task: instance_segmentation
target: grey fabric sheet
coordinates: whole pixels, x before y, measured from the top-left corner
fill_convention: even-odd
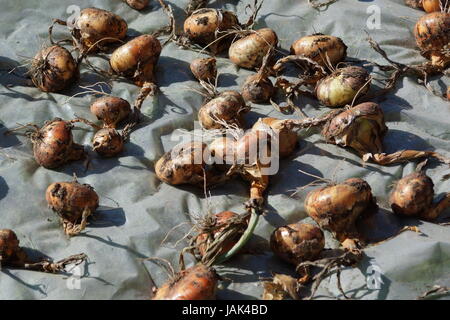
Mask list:
[[[69,97],[84,90],[76,86],[59,94],[42,93],[20,77],[8,72],[12,67],[24,64],[43,44],[52,18],[68,18],[67,7],[74,4],[82,8],[92,6],[110,10],[122,16],[128,23],[131,34],[151,32],[168,21],[155,0],[146,12],[137,12],[118,0],[63,0],[31,1],[2,0],[0,14],[0,206],[0,228],[14,228],[27,251],[34,255],[44,254],[56,259],[84,251],[89,257],[89,264],[74,273],[85,275],[81,278],[27,271],[3,269],[0,273],[0,299],[145,299],[151,296],[152,280],[160,286],[167,275],[153,264],[141,260],[147,257],[162,257],[176,263],[181,245],[173,246],[188,230],[191,217],[227,209],[241,212],[248,193],[248,184],[239,180],[213,189],[207,202],[202,191],[188,187],[177,188],[158,182],[153,170],[154,162],[175,144],[172,134],[179,129],[191,130],[203,97],[186,88],[199,88],[189,71],[189,62],[199,56],[195,52],[181,50],[171,43],[164,48],[156,72],[161,94],[144,102],[143,111],[147,118],[145,124],[133,133],[124,153],[119,158],[101,159],[88,147],[94,133],[81,125],[74,132],[76,141],[85,145],[92,159],[92,167],[86,173],[82,162],[71,163],[58,170],[48,170],[38,166],[32,156],[31,144],[24,136],[3,136],[5,129],[29,122],[40,124],[55,117],[70,119],[79,116],[94,120],[88,108],[94,97],[90,95],[81,95],[67,101]],[[232,280],[223,283],[218,295],[219,299],[259,299],[262,293],[261,278],[269,277],[271,272],[292,273],[292,267],[281,262],[271,254],[266,241],[275,227],[305,219],[303,201],[310,188],[305,188],[292,197],[293,190],[315,180],[298,170],[338,181],[351,177],[362,177],[368,181],[382,208],[364,227],[366,235],[377,241],[393,234],[404,225],[417,225],[423,233],[406,232],[393,239],[366,249],[367,256],[358,268],[345,270],[342,279],[343,287],[350,297],[365,299],[413,299],[436,284],[450,287],[450,228],[412,219],[399,219],[388,210],[387,197],[393,182],[416,169],[414,163],[384,167],[363,163],[353,152],[323,142],[317,131],[301,132],[301,145],[294,157],[281,163],[279,173],[272,178],[268,194],[268,213],[261,220],[246,251],[217,269],[223,276]],[[325,11],[313,10],[305,0],[265,1],[256,27],[272,27],[279,35],[281,48],[287,50],[292,42],[301,36],[317,32],[340,36],[349,47],[349,57],[384,62],[366,43],[367,7],[375,5],[381,9],[381,29],[367,30],[395,60],[407,63],[419,63],[423,60],[415,46],[412,29],[422,12],[406,7],[401,0],[378,0],[372,1],[340,0]],[[406,148],[435,150],[450,157],[450,105],[417,84],[414,79],[406,78],[399,82],[395,93],[388,96],[381,103],[390,130],[385,140],[386,153]],[[47,186],[52,182],[69,180],[75,172],[81,182],[91,184],[101,196],[101,207],[83,234],[70,239],[65,237],[55,214],[47,208],[44,196]],[[225,58],[218,58],[220,89],[238,89],[250,72],[238,69]],[[449,171],[448,166],[431,161],[426,172],[434,180],[436,195],[450,190],[450,180],[441,180]],[[132,102],[139,89],[129,82],[113,82],[111,93]],[[251,1],[219,1],[212,1],[212,7],[223,7],[238,12],[241,19],[246,19],[244,7]],[[322,284],[318,297],[332,299],[340,296],[336,284],[336,277],[332,276]],[[288,117],[275,111],[268,105],[255,105],[247,120],[251,123],[261,116]],[[327,111],[316,102],[305,98],[299,101],[307,115],[314,116]],[[79,84],[84,86],[105,80],[83,68]],[[173,7],[178,21],[182,21],[186,1],[168,1]],[[447,78],[431,82],[438,91],[450,84]],[[57,26],[55,36],[60,39],[68,35],[63,28]],[[366,285],[376,278],[382,281],[380,288]],[[161,243],[167,233],[181,223],[179,228],[172,232],[165,243]],[[328,233],[327,246],[337,246]],[[99,65],[106,66],[100,59],[92,59]]]

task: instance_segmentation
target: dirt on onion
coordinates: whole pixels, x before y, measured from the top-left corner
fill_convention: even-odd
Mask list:
[[[63,47],[56,45],[41,49],[32,60],[31,68],[28,73],[29,74],[34,85],[42,91],[45,92],[59,92],[67,88],[77,80],[79,76],[79,71],[77,62],[74,59],[69,51]]]
[[[450,57],[449,53],[450,47],[450,13],[446,12],[435,12],[424,15],[419,19],[414,28],[414,33],[416,40],[416,42],[423,56],[431,61],[431,65],[443,68],[447,67],[450,61]]]
[[[398,181],[392,191],[390,197],[390,204],[394,213],[405,216],[416,217],[431,221],[436,219],[446,208],[450,207],[450,192],[445,194],[439,201],[434,201],[434,185],[432,180],[424,172],[420,171],[409,174]]]
[[[364,212],[365,214],[377,206],[368,183],[362,179],[358,178],[346,179],[343,183],[322,187],[311,191],[307,196],[305,200],[305,208],[307,213],[320,227],[333,233],[337,240],[347,249],[354,250],[361,248],[362,239],[356,230],[355,222]]]
[[[46,191],[46,199],[49,207],[59,215],[65,233],[69,236],[74,236],[80,233],[86,226],[88,217],[95,212],[99,205],[99,198],[97,194],[91,186],[87,184],[81,184],[75,179],[74,181],[66,182],[56,182],[49,185]]]

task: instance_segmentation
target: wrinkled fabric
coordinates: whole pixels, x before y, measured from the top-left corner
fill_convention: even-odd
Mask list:
[[[57,170],[48,170],[37,165],[32,156],[32,145],[25,136],[3,134],[6,130],[30,122],[41,125],[54,117],[69,119],[79,116],[95,121],[88,107],[95,97],[89,94],[75,95],[86,90],[76,85],[58,94],[41,92],[19,74],[47,39],[47,30],[52,18],[68,19],[68,6],[75,4],[83,8],[93,6],[112,11],[127,20],[130,35],[149,33],[168,23],[157,1],[152,1],[149,9],[142,12],[135,11],[119,0],[45,1],[2,0],[0,17],[0,227],[15,230],[23,246],[31,256],[45,255],[58,260],[70,255],[83,252],[89,256],[88,264],[72,271],[74,275],[55,275],[29,271],[4,269],[0,273],[0,299],[149,299],[154,283],[159,286],[168,278],[164,270],[144,258],[158,257],[166,259],[176,266],[184,242],[174,245],[190,230],[193,219],[209,212],[231,210],[243,213],[243,203],[248,198],[248,184],[238,179],[210,190],[206,199],[203,191],[192,187],[176,187],[158,182],[153,169],[156,160],[177,143],[174,133],[192,130],[203,98],[190,89],[200,89],[189,70],[189,64],[199,53],[180,49],[172,43],[164,47],[155,74],[161,93],[144,101],[145,121],[133,134],[119,158],[102,159],[89,148],[94,131],[83,125],[76,125],[74,140],[86,146],[91,162],[87,172],[82,161],[68,164]],[[301,131],[301,145],[292,157],[281,162],[278,174],[270,179],[267,214],[263,216],[249,245],[237,256],[216,269],[226,280],[221,284],[218,299],[260,299],[263,288],[261,281],[275,273],[293,274],[293,268],[273,256],[267,242],[275,227],[307,218],[303,204],[306,195],[313,187],[300,188],[317,179],[299,171],[339,182],[351,177],[363,177],[371,186],[381,208],[377,214],[367,219],[363,225],[364,235],[376,242],[393,235],[404,225],[417,225],[422,233],[407,231],[392,239],[366,249],[364,261],[356,268],[343,270],[341,284],[349,297],[361,299],[414,299],[435,285],[450,286],[450,228],[446,226],[393,216],[388,205],[388,195],[394,182],[415,169],[415,162],[385,167],[363,163],[354,152],[324,142],[317,130]],[[349,58],[387,63],[366,43],[366,30],[394,60],[405,63],[420,63],[424,61],[416,47],[412,32],[414,23],[424,12],[404,6],[403,0],[340,0],[325,10],[312,9],[306,1],[291,0],[275,1],[265,0],[255,27],[270,27],[278,33],[281,48],[287,53],[292,42],[302,36],[318,32],[340,36],[347,45]],[[386,153],[404,149],[434,150],[450,157],[450,104],[433,95],[412,78],[403,78],[392,93],[379,100],[389,128],[384,144]],[[47,186],[53,182],[70,180],[74,172],[81,182],[91,184],[100,196],[100,207],[83,233],[70,239],[64,235],[56,215],[48,208],[44,197]],[[252,72],[234,66],[225,56],[218,57],[219,90],[238,89]],[[450,190],[450,181],[442,178],[450,172],[448,166],[430,160],[426,173],[434,180],[436,196]],[[125,81],[113,81],[111,89],[100,84],[105,91],[133,102],[140,89]],[[281,114],[268,105],[254,105],[247,117],[249,125],[262,116],[295,117]],[[323,282],[317,296],[326,299],[341,298],[334,275]],[[210,6],[237,11],[242,22],[246,19],[245,6],[253,1],[217,1]],[[312,99],[302,98],[297,102],[309,116],[317,116],[328,110]],[[85,86],[107,80],[83,67],[78,85]],[[169,0],[181,28],[187,1]],[[366,20],[380,7],[380,29],[370,29]],[[444,78],[430,83],[438,91],[443,92],[450,82]],[[67,38],[69,34],[64,27],[55,26],[55,39]],[[90,58],[99,66],[107,69],[107,62],[98,58]],[[327,232],[327,248],[337,244]],[[374,77],[383,78],[385,74],[377,73]],[[10,73],[11,68],[22,66]]]

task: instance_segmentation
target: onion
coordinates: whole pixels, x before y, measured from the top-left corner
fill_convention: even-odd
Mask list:
[[[422,1],[424,0],[405,0],[405,4],[410,7],[412,8],[419,9],[423,8],[422,5]]]
[[[441,11],[441,0],[421,0],[423,9],[428,13],[437,12]],[[443,7],[443,4],[442,5]]]
[[[158,39],[151,35],[148,34],[139,36],[116,49],[112,54],[110,60],[110,64],[113,71],[118,74],[132,80],[137,85],[142,87],[145,83],[154,82],[154,70],[155,66],[158,61],[162,48]]]
[[[310,59],[314,61],[323,67],[335,67],[338,63],[343,61],[346,57],[347,47],[341,39],[335,36],[319,34],[308,35],[295,41],[290,48],[291,54],[300,55]]]
[[[46,191],[46,199],[50,208],[60,216],[65,233],[70,236],[77,235],[85,228],[87,221],[87,217],[95,212],[99,205],[99,198],[97,194],[91,186],[87,184],[80,184],[76,180],[71,182],[57,182],[49,185]]]
[[[40,50],[33,59],[29,74],[34,85],[44,92],[58,92],[68,87],[78,78],[79,74],[78,66],[77,64],[68,50],[58,45],[56,45]]]
[[[117,124],[129,116],[131,112],[131,107],[129,103],[125,100],[121,98],[112,96],[105,96],[96,100],[91,104],[90,109],[91,113],[96,116],[97,119],[103,122],[106,127],[116,128]]]
[[[192,61],[190,65],[190,69],[193,74],[197,80],[206,82],[210,83],[214,83],[217,75],[216,60],[215,58],[200,58]]]
[[[255,103],[267,103],[272,97],[275,94],[276,90],[271,80],[266,76],[261,76],[259,73],[248,77],[245,82],[242,89],[242,95],[245,100]]]
[[[270,246],[275,255],[287,262],[296,265],[304,261],[313,261],[318,257],[324,248],[325,244],[325,240],[324,235],[321,229],[311,224],[301,223],[296,223],[280,227],[274,230],[270,238]]]
[[[442,211],[450,206],[450,193],[447,193],[439,202],[433,203],[434,193],[434,185],[432,180],[424,172],[414,172],[399,180],[396,184],[390,196],[390,204],[393,211],[397,214],[407,216],[419,217],[426,220],[433,220],[437,218]]]
[[[192,13],[184,22],[184,32],[191,41],[202,46],[208,46],[212,53],[217,54],[227,48],[231,39],[230,36],[224,37],[223,33],[240,25],[239,24],[238,19],[234,13],[230,11],[212,9],[210,8],[203,8]]]
[[[240,93],[236,91],[223,91],[215,98],[214,98],[205,104],[199,109],[198,118],[203,128],[208,129],[221,129],[232,125],[242,128],[245,126],[243,115],[250,110],[249,109]]]
[[[211,153],[215,166],[221,170],[228,170],[229,166],[236,163],[236,159],[235,148],[236,142],[234,139],[226,137],[219,137],[212,141],[209,145],[209,149]]]
[[[118,154],[123,151],[124,147],[124,139],[120,133],[116,129],[112,128],[103,128],[96,132],[93,138],[93,150],[102,156],[107,157],[112,157]]]
[[[20,251],[19,242],[19,241],[16,235],[13,230],[7,229],[0,229],[0,262],[2,265],[9,260],[14,259],[15,255]]]
[[[94,52],[98,50],[103,51],[107,50],[106,45],[123,40],[126,36],[128,26],[126,22],[119,16],[109,11],[96,8],[84,8],[79,14],[70,26],[69,29],[70,29],[75,46],[79,48],[82,53]],[[59,19],[55,19],[52,25],[49,29],[49,34],[51,42],[53,43],[52,34],[53,25],[56,24],[67,25],[68,23]]]
[[[139,10],[145,9],[149,4],[150,0],[125,0],[125,1],[128,5],[134,9]]]
[[[277,46],[278,42],[278,38],[276,34],[272,29],[264,28],[265,29],[252,30],[250,35],[234,42],[229,49],[229,57],[232,62],[238,66],[244,68],[253,69],[261,67],[264,58],[269,50]]]
[[[450,100],[450,86],[449,87],[448,85],[446,94],[447,100]]]
[[[450,55],[448,55],[450,39],[450,13],[442,12],[434,12],[422,16],[416,24],[414,29],[414,33],[418,47],[419,47],[423,56],[430,60],[432,65],[442,68],[445,68],[448,64],[450,60]]]
[[[338,241],[342,243],[345,248],[352,249],[357,249],[360,245],[360,241],[359,236],[356,231],[355,223],[360,215],[376,205],[369,184],[365,181],[359,178],[352,178],[346,180],[340,184],[332,185],[316,189],[310,192],[307,196],[305,202],[305,208],[308,215],[318,223],[320,227],[333,233]]]
[[[198,264],[176,274],[176,275],[161,287],[157,289],[156,295],[151,300],[214,300],[216,296],[218,277],[215,270],[202,264]]]
[[[34,158],[38,164],[48,169],[51,169],[59,167],[68,162],[72,161],[79,160],[85,157],[85,152],[83,146],[74,143],[72,133],[73,126],[71,122],[57,118],[47,123],[42,127],[31,134],[31,139],[33,146]]]
[[[352,103],[352,102],[357,94],[363,94],[367,92],[369,88],[369,80],[370,78],[368,72],[363,68],[355,66],[347,67],[338,69],[328,76],[320,80],[317,84],[315,89],[315,93],[319,101],[324,105],[330,107],[340,107]]]

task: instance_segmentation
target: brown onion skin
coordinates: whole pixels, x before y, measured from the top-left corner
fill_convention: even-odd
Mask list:
[[[370,102],[365,102],[344,111],[339,114],[323,127],[322,134],[326,141],[346,147],[350,147],[357,151],[362,156],[367,153],[377,154],[383,152],[383,146],[382,141],[388,130],[385,124],[384,115],[382,110],[378,104]],[[342,134],[347,132],[347,129],[351,131],[351,139],[346,139]]]
[[[75,181],[70,182],[56,182],[49,185],[46,191],[46,199],[48,204],[51,209],[59,214],[63,218],[71,222],[75,222],[82,217],[83,213],[86,209],[93,213],[99,207],[99,198],[97,194],[91,186],[87,184],[81,184]]]
[[[271,155],[271,137],[270,133],[264,132],[260,130],[252,130],[248,132],[237,141],[235,147],[236,158],[238,163],[242,163],[250,165],[254,164],[261,159],[262,155],[268,157]]]
[[[441,0],[421,0],[423,9],[428,13],[436,12],[440,12],[441,10],[440,6]]]
[[[369,81],[369,74],[363,67],[351,66],[338,69],[330,75],[318,81],[315,88],[315,95],[322,104],[328,107],[341,107],[351,103],[357,94],[361,95],[367,92],[370,86]]]
[[[209,8],[205,8],[194,11],[184,22],[184,32],[189,39],[195,43],[204,46],[208,45],[217,39],[216,34],[217,31],[225,31],[233,28],[239,25],[237,16],[232,11],[218,10]],[[208,47],[214,54],[219,53],[227,48],[233,35],[230,37],[225,37],[221,40],[216,42]],[[219,11],[222,18],[221,20],[219,17]]]
[[[196,79],[200,81],[204,81],[210,83],[214,83],[217,75],[216,58],[199,58],[192,61],[190,65],[190,69]]]
[[[327,56],[333,67],[346,58],[347,51],[347,47],[341,39],[335,36],[319,34],[315,34],[300,38],[293,43],[290,50],[292,55],[302,55],[314,61],[323,67],[327,67],[328,63]]]
[[[186,269],[176,274],[174,278],[167,281],[164,285],[157,289],[156,295],[151,300],[215,300],[217,291],[218,277],[214,269],[208,267],[202,264],[198,264]]]
[[[49,122],[40,129],[33,139],[32,137],[34,157],[37,163],[45,168],[52,169],[59,167],[68,162],[83,159],[85,155],[84,147],[73,142],[72,129],[72,124],[60,119],[56,119]]]
[[[438,12],[434,12],[422,16],[415,25],[414,32],[416,42],[421,51],[421,54],[426,58],[430,60],[433,65],[440,67],[446,67],[450,60],[442,51],[449,48],[450,38],[450,13]]]
[[[276,91],[275,87],[273,85],[272,81],[268,78],[261,78],[260,74],[256,74],[248,77],[245,82],[242,88],[242,96],[244,100],[259,104],[266,103],[272,98]]]
[[[19,241],[15,232],[9,229],[0,229],[0,255],[1,259],[3,262],[7,261],[15,255],[20,249],[19,245]]]
[[[214,159],[214,164],[218,169],[223,170],[228,170],[230,165],[234,164],[236,160],[236,156],[235,151],[236,142],[233,138],[223,137],[219,137],[214,140],[209,144],[209,148],[211,155]]]
[[[450,102],[450,86],[448,86],[446,94],[447,100],[449,100]]]
[[[97,152],[100,155],[104,157],[112,157],[116,156],[123,151],[124,147],[124,140],[122,136],[116,129],[112,128],[103,128],[96,132],[93,138],[93,150]]]
[[[88,51],[92,52],[109,43],[116,43],[120,40],[123,40],[126,36],[128,28],[127,23],[119,16],[109,11],[96,8],[86,8],[81,11],[79,17],[75,20],[74,31],[79,38],[79,41],[84,49],[91,49]],[[91,48],[94,44],[96,48]],[[112,38],[110,39],[103,39],[105,38]]]
[[[172,185],[188,184],[193,183],[193,184],[202,182],[204,163],[195,163],[197,158],[203,159],[203,155],[208,146],[204,143],[194,141],[192,142],[188,142],[176,147],[175,153],[173,150],[167,152],[159,159],[155,165],[155,171],[158,178],[162,181]]]
[[[248,111],[244,100],[241,94],[236,91],[222,91],[219,96],[209,101],[200,108],[198,114],[198,118],[203,128],[208,130],[213,129],[220,129],[224,126],[215,120],[219,119],[224,121],[228,124],[236,125],[242,128],[246,125],[243,116],[244,113]]]
[[[90,110],[92,114],[96,116],[97,119],[103,122],[106,127],[116,128],[118,123],[119,123],[130,115],[131,111],[131,107],[128,101],[118,97],[112,96],[105,96],[95,100],[90,106]]]
[[[155,66],[158,61],[162,48],[158,39],[151,35],[146,34],[137,37],[116,49],[112,54],[110,60],[110,66],[115,73],[130,79],[138,86],[142,86],[147,82],[154,82],[154,72]]]
[[[334,233],[336,237],[340,242],[344,242],[348,237],[352,237],[354,233],[355,223],[358,217],[364,212],[374,206],[375,201],[372,195],[371,189],[368,183],[362,179],[358,178],[352,178],[346,180],[340,184],[327,186],[313,190],[307,196],[305,200],[305,208],[307,213],[322,229],[330,231]]]
[[[59,46],[55,45],[44,49],[43,49],[37,53],[33,60],[30,72],[32,83],[43,92],[58,92],[63,90],[72,85],[79,76],[79,72],[77,64],[68,50]]]
[[[261,67],[263,60],[270,48],[278,46],[278,38],[275,32],[271,29],[267,28],[262,29],[256,30],[247,36],[234,42],[229,49],[229,57],[232,62],[238,66],[244,68],[253,69]]]
[[[220,233],[225,227],[230,219],[240,216],[236,213],[231,211],[223,211],[215,215],[215,227],[219,227],[213,231],[212,230],[213,237]],[[227,241],[223,243],[219,252],[218,255],[221,255],[226,253],[233,248],[239,239],[241,235],[237,234],[232,237],[227,238]],[[206,244],[204,243],[208,237],[208,233],[200,233],[196,239],[197,247],[201,256],[205,255],[206,248]]]
[[[295,223],[275,229],[270,238],[270,246],[275,255],[284,261],[296,265],[305,261],[312,261],[318,258],[325,245],[325,240],[324,235],[321,229],[311,224],[301,223]]]
[[[394,213],[401,215],[419,217],[427,212],[432,206],[434,195],[434,185],[432,180],[422,172],[415,172],[408,175],[399,180],[392,191],[390,197],[390,204]]]
[[[266,126],[269,126],[273,130],[274,130],[278,133],[279,149],[279,154],[281,158],[285,158],[291,155],[294,151],[298,144],[298,137],[297,133],[284,125],[284,121],[279,119],[267,117],[268,118],[261,118],[256,122],[252,128],[253,131],[260,130],[265,130]]]
[[[138,10],[142,10],[148,7],[150,0],[125,0],[125,1],[128,5],[134,9]]]

